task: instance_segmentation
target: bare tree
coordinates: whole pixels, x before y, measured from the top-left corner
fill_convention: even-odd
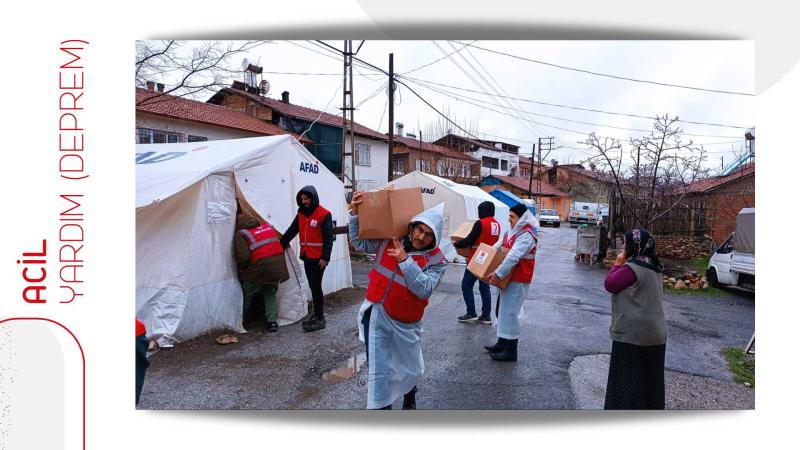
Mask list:
[[[593,133],[583,142],[593,154],[588,161],[597,161],[607,172],[625,213],[633,218],[636,225],[647,227],[667,214],[684,200],[691,184],[700,178],[708,175],[709,170],[702,166],[706,159],[706,151],[700,146],[695,146],[691,140],[684,142],[682,134],[683,130],[677,125],[678,117],[671,118],[667,115],[655,117],[651,134],[630,139],[627,151],[619,140],[606,137],[599,137]]]
[[[163,91],[139,101],[136,106],[162,101],[164,95],[168,95],[194,98],[201,95],[215,92],[220,88],[229,86],[232,80],[241,75],[242,69],[231,61],[237,56],[241,55],[264,43],[264,41],[202,41],[187,49],[187,41],[163,40],[161,41],[137,41],[136,48],[135,80],[137,87],[145,87],[149,81],[165,82],[166,87]]]

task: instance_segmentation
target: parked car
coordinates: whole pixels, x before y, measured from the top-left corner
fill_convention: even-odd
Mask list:
[[[540,225],[543,227],[549,225],[556,227],[560,227],[561,221],[557,211],[552,209],[544,209],[540,211],[539,219]]]
[[[718,287],[727,285],[734,286],[753,291],[755,287],[755,235],[754,231],[755,225],[755,208],[744,208],[737,215],[735,231],[719,247],[715,242],[712,246],[712,253],[706,273],[707,280],[714,286]]]

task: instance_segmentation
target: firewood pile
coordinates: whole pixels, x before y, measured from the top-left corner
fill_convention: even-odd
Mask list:
[[[710,250],[710,242],[702,237],[690,237],[675,235],[660,235],[656,237],[656,251],[659,257],[666,258],[689,260],[709,256]]]

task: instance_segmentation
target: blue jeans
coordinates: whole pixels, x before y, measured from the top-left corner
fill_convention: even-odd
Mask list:
[[[481,281],[473,274],[468,270],[465,269],[461,285],[462,293],[467,309],[467,314],[471,315],[476,314],[474,295],[473,290],[475,281],[479,281],[479,292],[482,300],[481,315],[484,316],[489,317],[491,312],[491,296],[490,287],[488,283]]]

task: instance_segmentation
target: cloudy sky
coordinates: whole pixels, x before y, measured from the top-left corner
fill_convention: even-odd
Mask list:
[[[615,79],[558,68],[484,50],[491,50],[519,57],[599,73],[663,83],[743,93],[754,93],[754,44],[747,41],[365,41],[357,56],[365,61],[388,71],[389,52],[394,54],[394,69],[405,83],[434,106],[487,139],[507,141],[522,146],[524,155],[530,153],[531,143],[542,137],[553,136],[559,147],[547,158],[576,163],[589,156],[580,143],[591,132],[624,140],[651,128],[653,120],[544,105],[537,102],[651,117],[666,114],[689,121],[729,125],[724,127],[681,123],[683,129],[695,143],[705,143],[710,167],[719,168],[722,156],[727,164],[743,144],[744,128],[755,124],[754,96],[726,94]],[[265,68],[263,76],[271,85],[268,96],[280,99],[281,91],[290,91],[290,102],[337,114],[341,106],[342,60],[316,41],[270,41],[245,56]],[[388,132],[386,76],[372,68],[356,67],[354,83],[357,122],[382,132]],[[429,129],[440,116],[401,84],[396,95],[395,121],[404,123],[406,133]],[[341,50],[343,41],[326,41]],[[500,99],[497,93],[519,100]],[[466,42],[482,48],[465,47]]]

